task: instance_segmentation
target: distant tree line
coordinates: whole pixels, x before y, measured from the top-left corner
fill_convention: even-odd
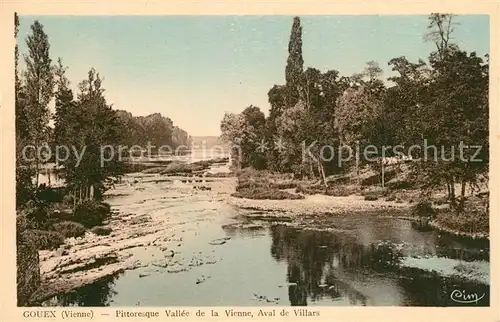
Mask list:
[[[125,141],[127,146],[131,147],[135,145],[146,148],[148,143],[155,148],[151,151],[156,153],[161,146],[168,146],[174,150],[179,147],[187,147],[190,145],[191,139],[188,133],[184,130],[174,125],[172,120],[170,118],[162,116],[160,113],[156,113],[145,116],[134,116],[129,112],[121,110],[116,110],[117,114],[122,122],[126,125],[126,137]]]
[[[338,155],[330,156],[319,148],[326,145],[335,147],[359,145],[362,152],[367,145],[384,146],[424,146],[424,140],[428,146],[433,145],[438,147],[436,151],[428,150],[427,161],[411,162],[412,177],[426,190],[447,187],[449,200],[456,206],[464,206],[457,200],[463,200],[467,184],[474,186],[480,178],[487,176],[489,160],[488,99],[489,59],[487,55],[483,58],[472,52],[467,52],[451,41],[456,18],[449,14],[430,14],[425,40],[435,44],[436,50],[430,53],[427,62],[421,59],[413,63],[403,56],[392,59],[387,63],[398,75],[387,79],[393,83],[389,85],[381,79],[382,70],[376,62],[370,61],[362,72],[348,77],[341,76],[336,69],[323,72],[311,67],[304,70],[302,52],[302,30],[299,17],[294,17],[288,49],[289,54],[285,70],[285,84],[273,86],[268,93],[270,109],[267,118],[258,107],[251,105],[239,114],[226,113],[221,123],[222,138],[240,149],[240,167],[251,167],[282,172],[291,172],[299,176],[321,179],[326,184],[326,176],[347,171],[368,164],[364,159],[352,160],[339,166]],[[381,156],[390,157],[394,155],[392,151],[379,149],[377,155],[381,161],[369,164],[383,172],[384,165]],[[482,146],[479,152],[475,149],[464,149],[464,157],[459,158],[460,144],[467,146]],[[302,154],[302,144],[309,145],[316,142],[305,158]],[[262,142],[280,142],[281,148],[277,149],[275,144],[266,149],[262,149]],[[415,158],[423,157],[424,149],[415,149],[411,156]],[[455,191],[456,184],[460,184],[460,191]],[[472,157],[483,161],[472,162]]]

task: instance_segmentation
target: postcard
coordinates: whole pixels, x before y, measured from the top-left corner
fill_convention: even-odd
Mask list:
[[[61,4],[34,1],[7,5],[2,15],[5,80],[2,84],[2,247],[5,275],[2,315],[15,320],[236,320],[311,319],[340,320],[426,320],[498,321],[498,261],[495,240],[498,231],[495,154],[498,133],[498,4],[465,2],[421,3],[390,2],[350,3],[265,3],[235,2],[164,4],[145,2],[112,2]]]

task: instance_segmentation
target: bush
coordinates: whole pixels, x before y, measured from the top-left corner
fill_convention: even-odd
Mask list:
[[[402,189],[410,189],[414,186],[413,185],[411,182],[403,180],[400,181],[392,182],[391,182],[387,184],[388,187],[393,190]]]
[[[209,172],[205,174],[206,179],[207,178],[220,178],[233,177],[234,175],[234,173],[230,172],[219,172],[211,173]]]
[[[411,214],[412,216],[423,217],[435,217],[436,213],[436,210],[432,207],[432,203],[428,200],[422,199],[417,204],[412,207]]]
[[[388,202],[397,200],[395,199],[397,198],[393,195],[388,196],[385,200]]]
[[[389,191],[387,189],[378,187],[373,189],[368,189],[362,192],[361,195],[365,197],[374,198],[378,198],[376,199],[385,197],[389,195]]]
[[[326,192],[326,195],[331,196],[342,197],[346,197],[351,195],[357,192],[356,189],[357,188],[345,186],[331,186],[333,187],[329,187]]]
[[[23,215],[33,228],[40,229],[48,229],[50,225],[49,221],[50,217],[49,214],[50,208],[48,204],[44,202],[35,201],[31,199],[25,206],[21,213]]]
[[[53,225],[55,231],[56,231],[66,238],[77,237],[83,236],[85,233],[85,227],[81,224],[76,222],[70,221],[63,221]]]
[[[298,193],[309,194],[309,195],[316,194],[321,194],[325,192],[325,191],[324,187],[320,185],[315,184],[313,185],[298,185],[295,191]]]
[[[479,234],[477,233],[488,235],[489,233],[489,214],[485,211],[481,211],[477,209],[467,209],[463,211],[454,211],[447,209],[449,210],[442,210],[438,213],[436,217],[436,221],[442,226],[457,232],[471,234]]]
[[[153,168],[148,168],[143,170],[142,173],[147,174],[156,174],[161,173],[167,168],[165,167],[151,167]]]
[[[378,196],[374,195],[365,195],[364,198],[364,200],[369,201],[374,201],[378,200]]]
[[[44,186],[44,187],[39,189],[36,193],[37,199],[42,202],[49,203],[51,203],[62,202],[65,194],[63,189],[56,189]]]
[[[304,199],[304,196],[290,193],[288,192],[276,189],[247,188],[243,188],[232,194],[232,196],[240,198],[253,199],[283,200],[287,199],[291,200]]]
[[[287,175],[273,173],[263,170],[257,170],[250,168],[246,168],[237,172],[238,182],[235,193],[231,195],[238,198],[257,199],[279,200],[288,199],[305,199],[302,195],[293,194],[279,189],[283,189],[292,188],[296,187],[296,183],[289,181],[291,180],[285,176]]]
[[[297,188],[297,183],[293,182],[274,182],[270,183],[270,185],[271,188],[280,189],[288,189]]]
[[[325,192],[325,187],[321,184],[315,184],[311,185],[298,185],[296,191],[298,193],[302,193],[311,195],[312,194],[322,194],[330,196],[341,197],[346,197],[354,194],[358,192],[358,188],[354,186],[341,185],[329,186]]]
[[[64,237],[60,233],[53,231],[48,231],[33,229],[29,229],[22,232],[22,237],[26,240],[30,242],[39,250],[53,250],[57,248],[64,243]]]
[[[76,206],[73,216],[75,221],[80,223],[84,225],[85,227],[90,228],[94,226],[101,225],[104,220],[108,219],[111,215],[111,208],[109,204],[105,203],[98,202],[93,200],[87,200]]]
[[[92,228],[91,231],[93,233],[100,236],[105,236],[109,235],[112,231],[113,230],[109,227],[107,226],[96,226]]]
[[[21,213],[18,213],[16,216],[16,232],[19,234],[23,232],[28,229],[32,229],[34,228],[32,224],[28,219],[27,216]]]

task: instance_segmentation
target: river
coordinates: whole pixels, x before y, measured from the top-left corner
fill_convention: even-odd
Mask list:
[[[119,186],[107,196],[107,201],[119,212],[151,215],[155,220],[167,222],[169,226],[161,235],[171,243],[172,258],[158,247],[137,247],[132,250],[133,255],[145,264],[104,279],[48,301],[43,305],[83,306],[222,306],[304,305],[311,306],[447,306],[460,305],[489,306],[489,247],[487,242],[466,240],[417,226],[410,221],[388,217],[382,212],[377,216],[353,215],[322,217],[321,223],[313,216],[299,227],[286,220],[268,220],[249,210],[238,209],[225,203],[223,198],[218,198],[202,193],[192,193],[191,183],[180,180],[133,174],[128,179],[138,181],[136,187]],[[450,294],[454,292],[483,295],[477,303],[462,304]],[[212,185],[226,186],[225,181],[232,178],[213,179]]]

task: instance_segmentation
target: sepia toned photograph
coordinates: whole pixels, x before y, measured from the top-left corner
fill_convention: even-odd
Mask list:
[[[18,307],[262,307],[259,317],[274,316],[276,307],[294,307],[293,316],[319,316],[318,311],[307,307],[490,307],[490,207],[489,90],[490,16],[475,14],[430,13],[415,15],[33,15],[15,14],[12,32],[15,42],[15,173],[17,297]],[[253,313],[230,308],[223,316],[238,317]],[[166,316],[179,314],[172,308]]]

